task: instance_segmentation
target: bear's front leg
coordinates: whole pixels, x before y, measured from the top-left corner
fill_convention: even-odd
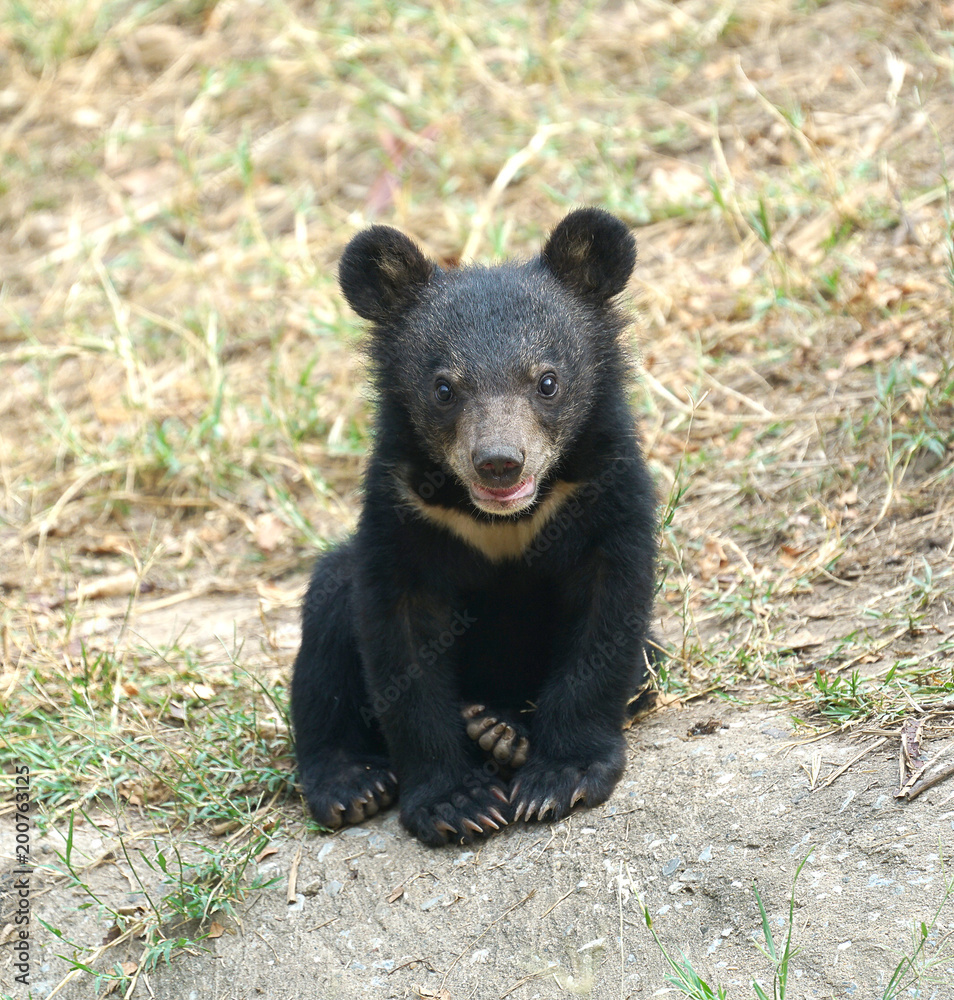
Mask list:
[[[626,704],[647,671],[645,643],[650,602],[644,589],[611,585],[613,577],[606,575],[607,587],[593,586],[585,611],[579,612],[567,632],[576,638],[565,647],[545,686],[532,719],[528,759],[514,780],[511,792],[514,820],[561,819],[578,804],[592,807],[607,800],[624,772],[627,750],[622,731]]]
[[[400,789],[400,818],[404,826],[422,842],[436,847],[449,842],[464,843],[507,824],[509,811],[508,792],[500,776],[500,766],[484,758],[469,738],[460,712],[455,648],[467,631],[467,611],[453,612],[436,599],[404,597],[398,606],[372,615],[378,627],[361,629],[366,638],[362,650],[371,705],[383,732]]]

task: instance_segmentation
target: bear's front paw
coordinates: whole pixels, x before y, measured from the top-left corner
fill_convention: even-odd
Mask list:
[[[398,795],[397,779],[385,758],[373,756],[353,756],[340,753],[328,755],[320,764],[301,764],[301,783],[306,800],[316,821],[329,829],[337,829],[346,824],[360,823],[390,805]]]
[[[607,800],[620,778],[623,767],[617,762],[596,761],[586,764],[541,761],[528,763],[520,772],[512,788],[510,800],[513,811],[513,820],[556,820],[564,818],[578,803],[590,808]]]
[[[401,816],[402,823],[416,838],[431,846],[440,846],[451,842],[464,844],[507,825],[509,809],[507,793],[502,785],[494,780],[473,788],[460,787],[449,792],[430,794],[423,792],[405,795]]]

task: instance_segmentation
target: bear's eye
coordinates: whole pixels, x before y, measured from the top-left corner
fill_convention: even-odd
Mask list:
[[[441,379],[436,382],[435,387],[435,396],[438,401],[442,403],[450,403],[454,398],[454,393],[449,383],[445,380]]]
[[[547,373],[541,379],[538,386],[538,390],[541,395],[548,398],[553,397],[558,390],[558,382],[556,376],[552,373]]]

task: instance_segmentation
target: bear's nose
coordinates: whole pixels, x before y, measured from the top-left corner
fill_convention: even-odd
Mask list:
[[[501,446],[496,446],[475,452],[472,457],[474,468],[482,480],[490,480],[503,485],[508,485],[517,481],[523,469],[525,457],[524,452],[511,447]]]

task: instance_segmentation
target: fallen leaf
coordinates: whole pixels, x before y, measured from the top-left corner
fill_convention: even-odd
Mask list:
[[[809,547],[789,544],[786,543],[779,546],[779,562],[787,568],[791,568],[799,562],[800,557],[809,551]]]
[[[283,722],[277,719],[263,718],[257,720],[256,732],[258,736],[264,739],[273,739],[279,736],[285,736],[289,733],[288,726]]]
[[[256,857],[256,862],[259,863],[264,859],[271,855],[278,853],[278,848],[273,844],[269,842]]]
[[[859,348],[848,352],[845,356],[843,365],[846,370],[852,370],[870,362],[883,362],[901,354],[904,346],[899,342],[895,341],[876,348]]]
[[[136,590],[139,578],[135,570],[131,569],[115,575],[104,577],[79,584],[76,589],[75,600],[80,601],[97,600],[130,594]]]
[[[823,644],[823,640],[812,633],[808,630],[799,630],[793,634],[784,638],[773,644],[778,649],[782,651],[788,650],[793,651],[815,647]]]
[[[858,502],[858,492],[856,488],[852,487],[841,494],[836,500],[836,504],[840,506],[850,506]]]
[[[115,923],[107,932],[101,941],[101,945],[105,946],[110,944],[121,936],[123,932]]]
[[[184,692],[187,696],[202,701],[207,701],[215,697],[216,693],[215,689],[208,685],[201,683],[186,685]]]
[[[387,900],[388,903],[393,903],[403,896],[406,887],[402,884],[396,888],[388,895]]]
[[[145,800],[145,795],[141,783],[131,780],[123,780],[118,784],[117,789],[119,796],[130,804],[136,806],[140,806],[144,804]]]
[[[920,719],[909,719],[904,722],[901,731],[901,743],[906,765],[912,773],[916,773],[925,767],[926,761],[922,754],[921,737],[924,721]]]
[[[720,719],[714,717],[707,720],[697,722],[690,727],[687,731],[687,736],[692,737],[706,735],[711,735],[723,728],[727,728]]]
[[[129,540],[126,536],[115,533],[106,533],[98,535],[87,526],[86,533],[89,539],[80,543],[79,550],[85,554],[94,555],[115,555],[120,554],[129,555],[133,554],[133,547]]]
[[[693,170],[681,163],[668,168],[660,166],[653,169],[650,176],[650,184],[665,202],[680,204],[690,202],[694,196],[698,195],[707,189],[707,184],[704,178]]]
[[[253,537],[257,546],[265,552],[271,552],[280,545],[286,535],[286,526],[277,516],[271,513],[265,513],[260,515],[255,519]]]

